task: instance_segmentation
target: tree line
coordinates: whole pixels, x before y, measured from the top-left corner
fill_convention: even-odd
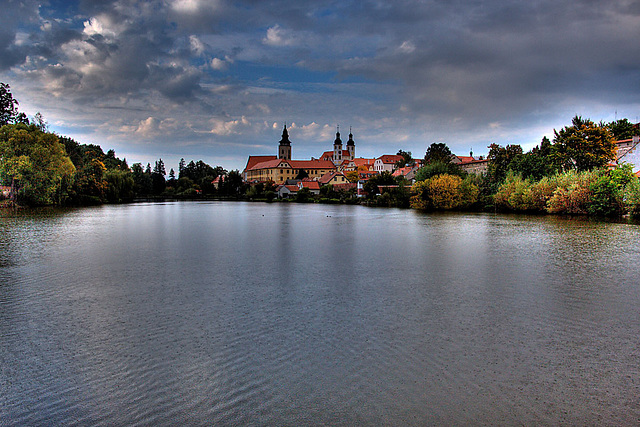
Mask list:
[[[23,113],[18,110],[19,102],[13,98],[9,85],[0,82],[0,185],[10,187],[9,200],[11,204],[31,206],[46,205],[81,205],[128,202],[138,198],[163,197],[238,197],[245,191],[239,171],[227,171],[220,166],[213,167],[200,160],[187,163],[182,158],[178,166],[178,175],[171,169],[167,180],[164,162],[160,159],[156,161],[154,166],[136,163],[129,167],[126,159],[119,159],[111,149],[105,153],[100,146],[92,144],[82,144],[69,137],[61,136],[48,131],[46,122],[39,112],[31,120]],[[218,186],[211,183],[220,176]]]
[[[629,164],[613,165],[616,154],[616,141],[629,139],[638,134],[638,128],[626,119],[617,120],[609,123],[597,123],[576,115],[569,126],[554,131],[553,142],[545,137],[538,146],[525,153],[520,145],[509,145],[505,147],[495,144],[489,146],[487,173],[480,175],[467,174],[451,161],[451,153],[445,144],[431,144],[425,157],[425,166],[418,171],[410,203],[412,207],[425,210],[477,210],[569,214],[583,214],[595,216],[617,217],[627,214],[640,215],[640,182]]]

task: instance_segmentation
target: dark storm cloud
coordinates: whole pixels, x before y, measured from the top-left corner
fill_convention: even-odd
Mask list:
[[[104,0],[52,1],[39,8],[35,2],[9,1],[8,12],[0,18],[0,72],[33,86],[32,95],[53,94],[60,104],[81,103],[87,113],[138,138],[176,140],[175,135],[203,142],[214,135],[240,147],[285,118],[299,120],[297,128],[312,140],[313,130],[322,129],[315,138],[324,138],[336,121],[349,121],[370,132],[368,138],[388,141],[395,123],[402,123],[404,134],[398,140],[428,142],[432,138],[466,138],[478,134],[483,141],[502,137],[495,128],[529,129],[529,134],[556,126],[559,114],[589,113],[585,106],[598,106],[598,111],[620,105],[630,111],[638,105],[635,95],[640,87],[640,7],[638,1],[540,0],[525,1],[441,0],[360,1],[218,0]]]

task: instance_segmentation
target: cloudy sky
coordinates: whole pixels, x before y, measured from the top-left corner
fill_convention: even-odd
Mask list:
[[[0,22],[0,81],[10,84],[21,110],[31,116],[41,111],[53,131],[86,143],[96,143],[133,162],[153,163],[160,156],[173,169],[181,157],[242,170],[249,154],[275,154],[284,121],[289,126],[294,158],[305,159],[331,149],[337,124],[344,136],[352,126],[358,156],[373,157],[403,149],[421,157],[432,142],[445,142],[456,153],[486,154],[489,143],[520,144],[527,150],[578,114],[600,122],[625,117],[635,122],[640,114],[640,2],[636,0],[476,0],[314,1],[242,0],[91,0],[63,1],[3,0]]]

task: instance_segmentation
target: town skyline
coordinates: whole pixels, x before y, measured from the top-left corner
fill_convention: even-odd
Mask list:
[[[0,20],[0,81],[8,83],[23,112],[31,116],[40,111],[53,132],[114,150],[120,158],[145,164],[160,158],[174,169],[180,158],[200,160],[242,171],[248,155],[271,155],[286,121],[296,159],[315,157],[332,143],[338,124],[344,133],[351,126],[360,157],[375,157],[405,149],[419,159],[432,142],[445,142],[456,154],[486,154],[488,144],[521,144],[527,151],[578,115],[602,122],[625,118],[638,123],[640,104],[636,98],[639,65],[640,6],[624,0],[611,1],[603,11],[587,1],[479,2],[359,2],[355,3],[218,1],[184,0],[124,1],[9,1]]]

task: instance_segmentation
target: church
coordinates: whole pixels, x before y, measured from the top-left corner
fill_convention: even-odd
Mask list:
[[[318,179],[324,175],[342,168],[343,164],[351,162],[355,159],[355,144],[351,131],[344,150],[338,127],[332,150],[324,152],[319,159],[303,160],[292,160],[292,150],[288,132],[285,124],[278,148],[278,156],[249,156],[246,167],[243,172],[243,177],[246,182],[257,182],[272,181],[277,184],[281,184],[290,179],[294,179],[302,174],[311,179]]]

